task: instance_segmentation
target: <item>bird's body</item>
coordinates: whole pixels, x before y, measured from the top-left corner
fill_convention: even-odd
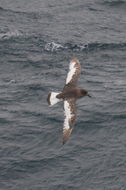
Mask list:
[[[74,58],[70,60],[69,71],[66,79],[66,83],[62,91],[62,92],[57,93],[53,92],[49,93],[47,99],[48,104],[51,106],[57,103],[57,102],[64,101],[64,113],[65,117],[63,131],[63,144],[67,141],[72,131],[74,123],[75,123],[76,115],[76,103],[77,99],[81,98],[85,96],[89,96],[90,97],[87,90],[81,88],[77,88],[77,83],[81,70],[81,68],[79,60],[76,58]]]
[[[64,90],[59,94],[56,96],[56,98],[66,100],[64,99],[75,98],[77,99],[80,98],[84,96],[84,93],[86,96],[87,92],[85,89],[77,88],[71,88],[73,89],[69,88],[71,89]]]

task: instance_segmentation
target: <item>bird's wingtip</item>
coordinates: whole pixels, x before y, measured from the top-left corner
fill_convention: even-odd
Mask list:
[[[78,58],[74,57],[70,59],[70,62],[80,63]]]
[[[63,146],[67,141],[72,132],[73,128],[68,128],[70,129],[64,129],[63,134]]]

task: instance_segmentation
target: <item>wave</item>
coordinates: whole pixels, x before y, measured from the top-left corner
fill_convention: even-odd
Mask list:
[[[2,11],[5,12],[13,13],[16,14],[14,13],[23,14],[29,14],[29,13],[21,11],[16,11],[14,10],[1,7],[0,8],[1,13]],[[32,12],[31,11],[31,13],[32,13]]]
[[[5,9],[1,7],[0,6],[0,11],[3,11]]]
[[[7,40],[13,38],[13,39],[21,37],[21,39],[25,39],[25,41],[26,43],[30,41],[35,44],[40,47],[42,51],[51,52],[69,51],[77,52],[88,51],[104,50],[121,49],[125,49],[126,47],[126,42],[120,43],[112,43],[96,42],[92,42],[85,44],[87,43],[69,43],[71,42],[65,43],[61,43],[56,41],[46,42],[43,36],[39,35],[38,36],[22,32],[22,31],[15,29],[10,29],[6,28],[8,29],[0,30],[0,40],[5,41],[3,40]]]
[[[22,32],[16,29],[12,30],[4,31],[0,32],[0,40],[9,39],[13,37],[18,37],[23,35]]]
[[[0,14],[7,14],[8,13],[15,16],[15,15],[19,14],[17,15],[21,15],[29,18],[35,18],[35,19],[40,17],[41,14],[45,16],[47,15],[46,12],[41,12],[43,13],[36,11],[38,12],[34,11],[29,11],[29,12],[17,10],[2,8],[4,7],[0,7]]]
[[[103,4],[106,5],[110,6],[111,7],[115,7],[122,6],[126,4],[126,1],[122,0],[106,0],[108,1],[104,1]]]
[[[97,42],[85,44],[74,44],[70,43],[62,44],[55,42],[48,42],[50,43],[46,43],[44,47],[44,50],[50,52],[54,52],[66,50],[77,51],[90,51],[95,50],[99,49],[97,50],[113,49],[117,49],[126,48],[126,43],[99,43]]]

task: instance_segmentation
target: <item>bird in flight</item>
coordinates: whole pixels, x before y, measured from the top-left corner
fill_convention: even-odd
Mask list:
[[[86,89],[80,88],[77,87],[78,78],[79,78],[81,70],[81,66],[79,60],[76,58],[72,58],[70,61],[69,68],[69,72],[68,72],[65,85],[62,91],[58,93],[59,92],[51,92],[48,94],[47,101],[50,106],[52,106],[57,103],[61,101],[63,101],[64,105],[64,116],[65,116],[63,128],[63,144],[65,144],[71,134],[72,130],[73,130],[73,126],[75,122],[76,118],[76,103],[77,99],[87,96],[91,97]]]

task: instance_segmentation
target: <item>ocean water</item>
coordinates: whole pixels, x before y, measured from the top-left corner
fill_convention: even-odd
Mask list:
[[[65,0],[61,1],[55,0],[31,0],[27,1],[23,0],[0,0],[0,190],[107,190],[126,190],[126,0]],[[62,146],[62,133],[64,117],[62,104],[58,104],[53,107],[48,107],[46,99],[50,91],[59,91],[63,88],[68,70],[69,60],[73,57],[77,57],[80,61],[82,70],[79,82],[79,86],[87,89],[93,98],[86,97],[77,101],[77,119],[71,136],[66,144]]]

